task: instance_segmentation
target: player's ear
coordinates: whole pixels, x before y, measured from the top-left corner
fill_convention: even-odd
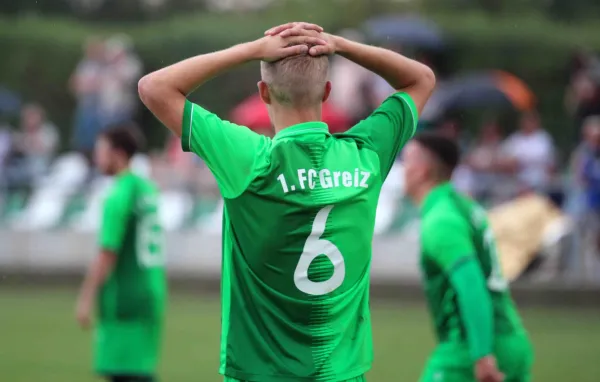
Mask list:
[[[263,81],[259,81],[257,85],[258,87],[260,97],[265,104],[271,104],[271,101],[269,91],[267,84]]]
[[[327,81],[325,85],[325,89],[324,94],[322,101],[323,102],[327,101],[327,100],[329,97],[332,89],[332,85],[330,81]]]

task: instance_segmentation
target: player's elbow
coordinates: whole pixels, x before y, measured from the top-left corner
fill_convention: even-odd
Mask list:
[[[436,84],[436,78],[435,74],[432,69],[427,66],[423,64],[421,64],[421,72],[418,81],[420,82],[420,86],[427,90],[431,92],[434,88]]]
[[[158,82],[152,74],[148,74],[141,78],[138,83],[138,93],[141,100],[143,104],[151,110],[153,105],[159,97],[160,89]]]
[[[138,93],[142,102],[148,109],[154,113],[158,111],[166,100],[174,98],[180,93],[165,81],[156,72],[145,75],[138,82]]]
[[[181,92],[171,85],[163,78],[155,73],[152,73],[141,78],[138,83],[138,90],[139,96],[144,105],[168,128],[178,136],[181,136],[181,124],[185,101],[185,97]]]

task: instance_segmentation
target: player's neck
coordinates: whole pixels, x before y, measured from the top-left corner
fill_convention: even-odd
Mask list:
[[[129,172],[130,170],[129,162],[125,164],[122,164],[118,165],[115,172],[115,176],[117,176],[117,177]]]
[[[296,109],[298,108],[285,108],[283,107],[273,108],[272,113],[272,122],[275,132],[276,133],[288,127],[303,123],[321,121],[322,119],[322,110],[320,106],[317,107]]]
[[[414,195],[414,199],[416,203],[418,206],[422,206],[425,200],[432,190],[441,184],[442,183],[430,182],[426,182],[421,184],[419,188],[413,193]]]

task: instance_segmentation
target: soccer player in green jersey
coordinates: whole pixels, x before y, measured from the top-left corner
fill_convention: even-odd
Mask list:
[[[132,173],[129,168],[130,160],[139,148],[139,135],[134,127],[120,126],[101,133],[95,146],[95,158],[98,168],[103,174],[115,176],[115,181],[105,201],[99,239],[100,252],[91,265],[82,286],[76,310],[77,319],[83,328],[90,327],[91,312],[95,307],[96,313],[94,370],[112,382],[149,382],[154,381],[159,352],[167,292],[164,265],[164,254],[162,229],[158,221],[157,188],[151,181]]]
[[[435,328],[438,344],[429,360],[422,377],[421,382],[525,382],[530,380],[530,369],[532,361],[532,349],[527,335],[509,292],[507,283],[501,272],[493,236],[484,209],[475,202],[457,192],[450,183],[451,176],[459,160],[459,150],[454,142],[441,136],[425,134],[416,137],[405,147],[403,154],[406,193],[421,207],[421,266],[425,291]]]
[[[265,37],[221,51],[191,58],[144,77],[139,84],[140,96],[149,109],[181,139],[184,151],[193,151],[202,158],[215,176],[225,201],[223,231],[221,372],[227,381],[287,382],[294,381],[361,381],[373,362],[369,305],[369,274],[376,207],[381,187],[400,148],[414,133],[418,114],[434,87],[434,75],[426,66],[388,50],[356,43],[324,33],[320,27],[304,23],[290,23],[268,31]],[[372,115],[343,134],[332,135],[321,119],[322,104],[328,97],[331,86],[327,79],[329,55],[334,51],[382,76],[398,91],[382,104]],[[186,95],[212,77],[241,64],[261,60],[260,97],[267,104],[276,135],[271,139],[229,122],[186,99]]]

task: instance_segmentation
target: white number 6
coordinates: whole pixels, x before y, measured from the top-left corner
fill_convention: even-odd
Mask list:
[[[320,210],[316,216],[312,226],[312,231],[305,243],[304,248],[294,273],[294,283],[299,290],[310,295],[323,295],[331,292],[340,287],[345,277],[345,264],[344,259],[339,249],[329,240],[321,239],[321,235],[324,233],[327,220],[333,206],[327,206]],[[308,269],[313,260],[321,254],[325,255],[332,263],[334,267],[334,272],[330,279],[325,281],[315,282],[308,279]]]

